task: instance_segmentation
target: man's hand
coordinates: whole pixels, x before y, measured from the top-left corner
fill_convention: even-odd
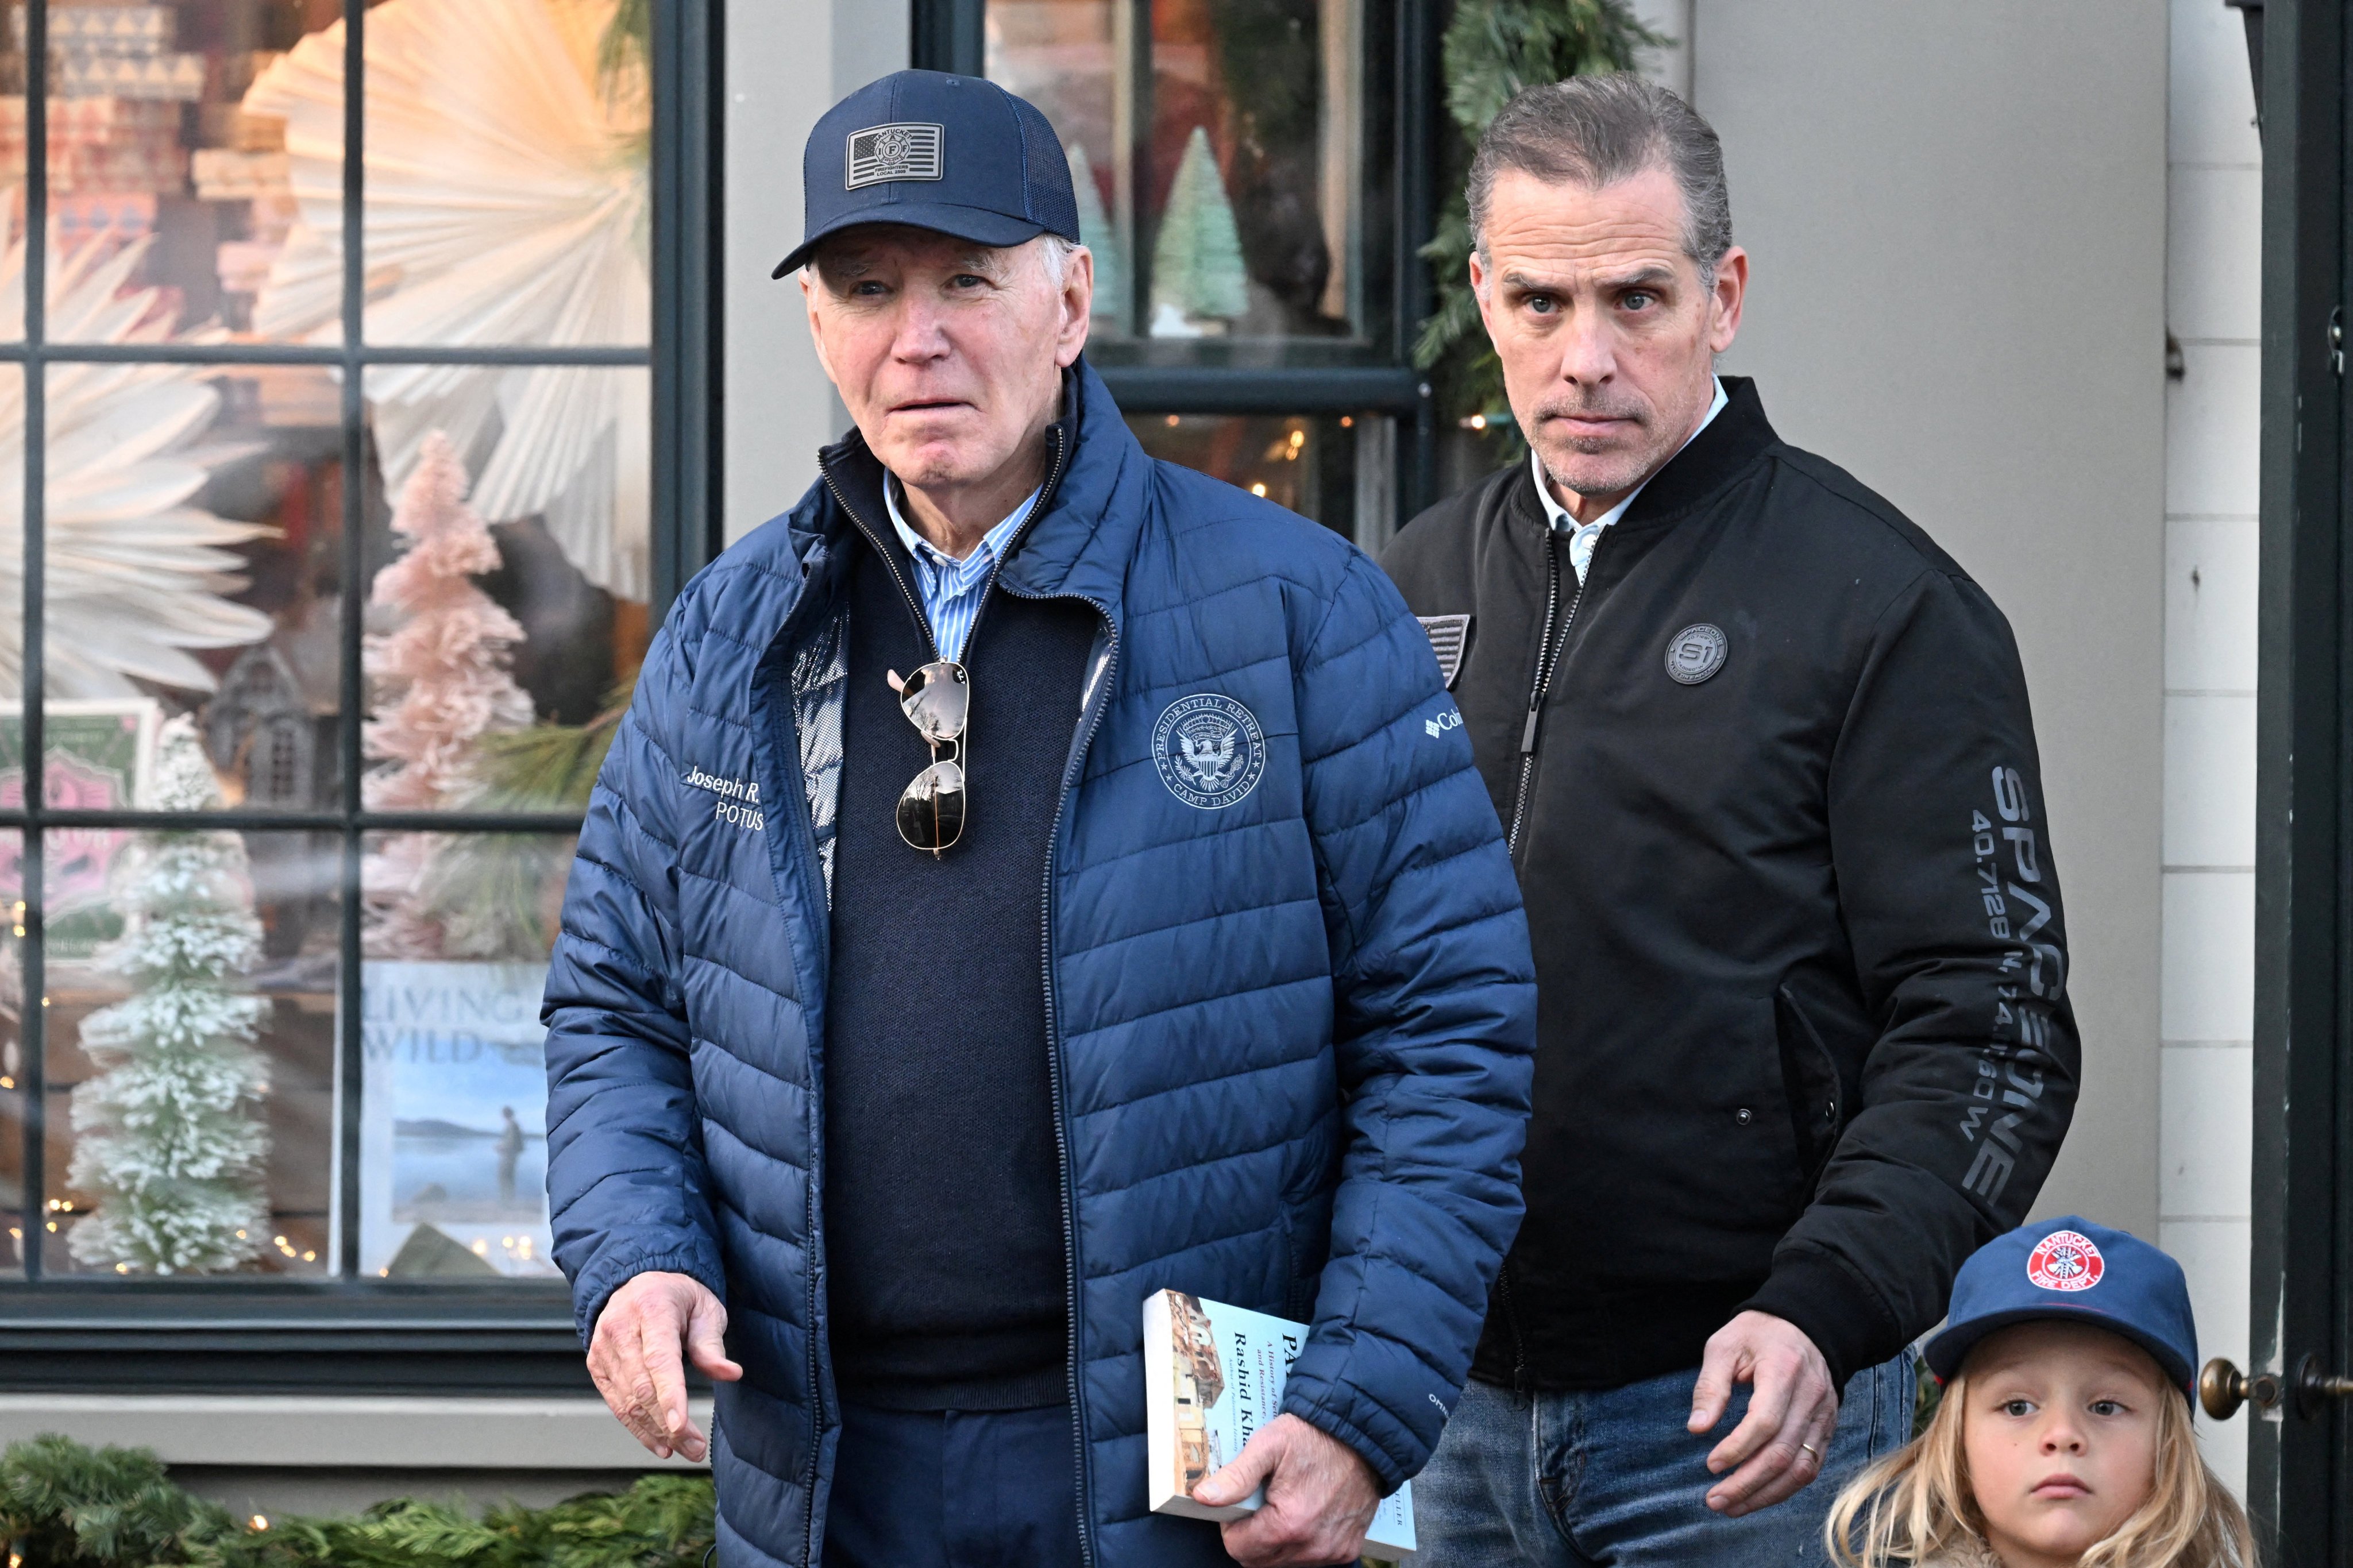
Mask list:
[[[697,1463],[707,1456],[708,1441],[690,1418],[682,1354],[709,1377],[728,1383],[742,1378],[742,1368],[727,1357],[723,1342],[727,1312],[710,1289],[686,1274],[648,1271],[633,1278],[610,1295],[596,1322],[587,1359],[589,1370],[608,1407],[646,1447],[662,1459],[676,1452]]]
[[[1198,1501],[1220,1508],[1240,1502],[1264,1482],[1265,1504],[1251,1515],[1222,1524],[1224,1549],[1245,1568],[1318,1568],[1335,1563],[1352,1563],[1361,1555],[1365,1533],[1379,1503],[1378,1485],[1369,1467],[1353,1449],[1295,1416],[1283,1414],[1257,1432],[1233,1461],[1198,1484],[1191,1493]]]
[[[1839,1399],[1823,1356],[1804,1332],[1788,1321],[1757,1310],[1743,1311],[1708,1340],[1687,1428],[1695,1435],[1712,1431],[1725,1413],[1735,1384],[1753,1383],[1753,1393],[1745,1418],[1708,1456],[1710,1472],[1729,1477],[1710,1489],[1704,1501],[1710,1509],[1735,1518],[1786,1500],[1812,1481],[1820,1471],[1836,1425]]]

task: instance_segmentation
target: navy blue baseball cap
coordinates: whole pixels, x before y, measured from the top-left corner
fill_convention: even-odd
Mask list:
[[[2195,1382],[2196,1334],[2184,1271],[2168,1254],[2128,1234],[2072,1215],[2013,1230],[1981,1247],[1961,1267],[1954,1287],[1947,1323],[1924,1348],[1925,1360],[1940,1381],[1950,1381],[1974,1346],[2000,1329],[2017,1323],[2054,1319],[2086,1321],[2120,1335],[2149,1352],[2171,1382],[2188,1394]]]
[[[1076,202],[1066,154],[1050,123],[1036,107],[984,79],[909,68],[860,88],[821,117],[809,135],[804,153],[804,239],[771,274],[779,279],[802,267],[824,237],[859,224],[892,223],[933,230],[990,247],[1012,246],[1050,232],[1075,243],[1080,239]]]

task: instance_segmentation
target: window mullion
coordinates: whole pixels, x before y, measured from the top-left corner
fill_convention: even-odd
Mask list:
[[[23,496],[21,510],[22,625],[20,631],[20,722],[26,812],[21,864],[26,936],[21,950],[23,997],[20,1034],[24,1050],[25,1116],[21,1195],[24,1269],[28,1283],[41,1279],[46,1214],[47,1025],[43,926],[43,710],[45,604],[46,370],[41,354],[46,335],[47,201],[47,5],[27,4],[25,38],[26,169],[24,217],[23,321],[26,353],[22,390]]]
[[[344,820],[339,834],[340,870],[335,1156],[333,1199],[336,1273],[348,1280],[358,1277],[360,1252],[360,1154],[364,1054],[362,1026],[362,840],[357,824],[362,807],[362,719],[366,699],[361,648],[366,599],[364,386],[365,6],[364,0],[346,0],[343,111],[342,336],[343,355],[341,396],[343,451],[341,652],[340,777]]]

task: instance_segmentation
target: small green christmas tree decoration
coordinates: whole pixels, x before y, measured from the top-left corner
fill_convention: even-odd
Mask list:
[[[1189,135],[1162,216],[1154,257],[1152,334],[1155,336],[1202,336],[1193,321],[1232,321],[1247,310],[1247,277],[1235,217],[1204,127],[1196,126]]]
[[[1074,141],[1069,144],[1067,159],[1074,191],[1082,241],[1093,257],[1094,289],[1092,315],[1112,318],[1125,326],[1129,313],[1127,268],[1119,238],[1105,212],[1086,150]]]
[[[1485,335],[1467,272],[1472,246],[1464,195],[1469,153],[1497,113],[1523,88],[1576,76],[1633,69],[1640,51],[1671,41],[1641,26],[1627,0],[1461,0],[1443,37],[1442,54],[1448,108],[1463,136],[1459,167],[1443,187],[1455,193],[1422,255],[1431,265],[1438,307],[1423,324],[1414,350],[1416,367],[1434,373],[1441,408],[1460,419],[1482,415],[1502,437],[1507,458],[1525,452],[1504,394],[1501,367]]]
[[[79,1263],[125,1273],[168,1275],[232,1270],[262,1252],[268,1218],[261,1171],[269,1139],[258,1112],[267,1084],[267,1062],[253,1045],[270,1005],[238,984],[260,958],[262,929],[254,913],[245,847],[235,833],[195,830],[146,833],[125,852],[117,899],[125,917],[124,933],[100,954],[100,966],[129,980],[133,994],[90,1015],[80,1026],[80,1048],[102,1071],[72,1093],[72,1121],[78,1138],[68,1178],[75,1189],[96,1198],[96,1210],[69,1231],[68,1247]],[[183,715],[163,727],[148,808],[196,813],[221,805],[221,794],[193,720]]]

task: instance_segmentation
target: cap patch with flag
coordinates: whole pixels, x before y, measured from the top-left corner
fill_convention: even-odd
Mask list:
[[[1444,686],[1451,690],[1455,683],[1466,648],[1468,635],[1472,617],[1467,614],[1418,616],[1419,620],[1429,637],[1441,671]]]
[[[818,118],[803,149],[804,238],[772,273],[780,279],[810,262],[827,237],[867,224],[930,231],[987,248],[1010,248],[1050,233],[1076,246],[1082,240],[1069,160],[1050,123],[1038,108],[986,79],[909,68],[856,89]]]
[[[943,178],[944,126],[935,123],[900,122],[872,126],[850,132],[847,142],[845,190],[855,190],[870,184],[889,181],[937,181]]]

